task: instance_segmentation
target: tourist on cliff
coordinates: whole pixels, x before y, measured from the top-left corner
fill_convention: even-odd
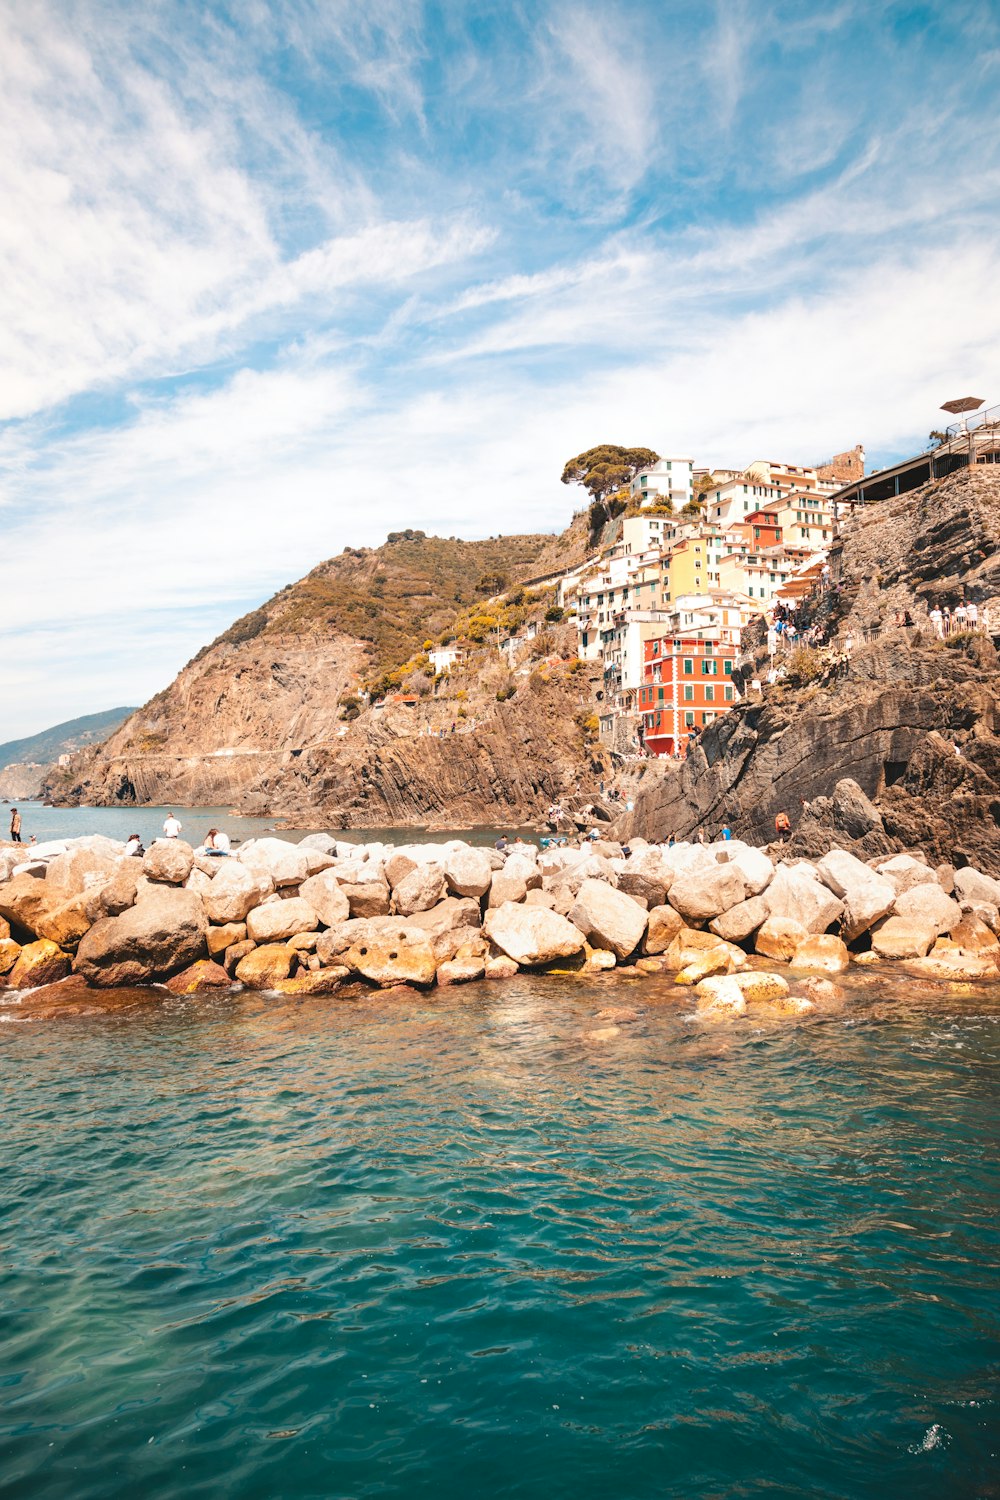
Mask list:
[[[775,816],[775,829],[777,837],[782,842],[787,841],[790,833],[790,822],[787,812],[781,811]]]
[[[978,630],[979,626],[979,614],[978,605],[974,602],[969,601],[966,605],[966,612],[969,629]]]
[[[21,817],[16,806],[11,809],[10,832],[11,841],[17,843],[22,843],[21,832]]]
[[[164,837],[168,838],[178,838],[183,826],[173,813],[169,813],[163,824]]]
[[[943,628],[944,617],[940,609],[936,607],[929,612],[929,618],[935,633],[938,638],[943,638],[944,631]]]

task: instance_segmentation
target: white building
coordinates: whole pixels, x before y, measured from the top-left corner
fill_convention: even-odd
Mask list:
[[[676,512],[693,498],[693,459],[673,457],[660,459],[647,469],[640,471],[631,482],[630,490],[633,500],[637,500],[643,506],[651,505],[658,501],[668,501]]]
[[[429,660],[437,676],[450,671],[459,658],[459,652],[455,647],[438,647],[428,653]]]

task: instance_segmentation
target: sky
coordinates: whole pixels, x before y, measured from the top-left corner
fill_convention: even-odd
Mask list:
[[[970,393],[1000,403],[1000,6],[977,0],[907,4],[881,0],[591,0],[442,0],[249,0],[191,5],[164,0],[1,0],[0,34],[0,742],[118,703],[145,701],[233,619],[345,546],[376,545],[401,526],[465,537],[563,528],[583,495],[559,483],[564,460],[597,442],[620,442],[736,468],[763,457],[808,464],[863,442],[871,468],[922,448],[945,400]]]

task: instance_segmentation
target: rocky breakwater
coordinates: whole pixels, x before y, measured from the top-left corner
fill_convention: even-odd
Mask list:
[[[700,1009],[732,1015],[762,1003],[795,1013],[839,994],[833,981],[854,965],[892,961],[909,974],[948,982],[1000,983],[1000,882],[973,868],[932,867],[919,853],[864,860],[834,848],[818,860],[780,859],[745,843],[622,846],[609,842],[542,850],[516,844],[506,856],[455,841],[442,845],[353,845],[315,834],[295,845],[274,838],[251,841],[226,860],[201,855],[179,840],[155,842],[143,859],[125,858],[114,840],[89,838],[32,849],[0,848],[0,983],[16,992],[75,976],[96,989],[164,982],[171,991],[190,994],[233,985],[294,995],[356,993],[358,987],[426,989],[462,982],[513,977],[521,970],[665,976],[695,995]]]

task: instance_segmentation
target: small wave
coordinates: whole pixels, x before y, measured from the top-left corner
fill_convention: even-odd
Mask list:
[[[942,1447],[946,1447],[951,1441],[950,1434],[939,1424],[935,1423],[927,1429],[920,1443],[909,1445],[908,1450],[909,1454],[919,1454],[929,1452]]]

